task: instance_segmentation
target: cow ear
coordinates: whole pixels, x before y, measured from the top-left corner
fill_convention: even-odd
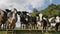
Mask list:
[[[11,10],[7,9],[4,10],[7,12],[11,12]]]
[[[22,11],[22,13],[29,13],[26,11]]]
[[[22,14],[20,13],[22,12],[17,12],[18,15]]]

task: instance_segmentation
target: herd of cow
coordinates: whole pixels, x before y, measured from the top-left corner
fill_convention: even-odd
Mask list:
[[[39,27],[42,27],[43,30],[46,30],[48,26],[49,27],[55,27],[55,30],[58,31],[58,28],[60,24],[60,17],[56,15],[55,15],[49,19],[48,18],[47,16],[42,14],[43,13],[38,14],[34,17],[31,16],[28,12],[24,11],[17,11],[17,9],[15,8],[11,10],[7,9],[3,10],[0,9],[0,30],[2,25],[3,25],[3,29],[14,29],[15,27],[15,25],[17,21],[17,13],[20,17],[21,28],[22,26],[24,28],[25,25],[26,29],[28,28],[32,29],[30,28],[35,28],[35,26],[38,30]]]

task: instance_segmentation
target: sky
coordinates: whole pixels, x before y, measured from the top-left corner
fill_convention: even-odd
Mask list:
[[[52,3],[56,4],[60,4],[60,0],[0,0],[0,9],[4,9],[2,10],[9,8],[7,9],[17,8],[17,10],[23,11],[24,10],[30,12],[32,12],[33,8],[35,8],[39,10],[42,10],[46,8],[46,6],[47,8],[49,4],[50,5]]]
[[[42,10],[46,8],[51,4],[53,3],[54,4],[60,4],[60,0],[0,0],[0,9],[4,10],[5,9],[10,9],[17,8],[17,10],[23,11],[32,12],[33,8],[35,8],[39,10]],[[19,21],[18,19],[17,23],[18,21],[17,25],[18,27]]]

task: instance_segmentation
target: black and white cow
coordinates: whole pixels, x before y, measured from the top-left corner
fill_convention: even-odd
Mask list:
[[[9,13],[7,13],[7,18],[6,25],[7,29],[14,29],[15,28],[15,24],[17,21],[17,11],[14,7],[13,11],[9,10],[5,10]]]
[[[7,12],[2,10],[0,10],[0,29],[3,24],[3,30],[5,28],[5,24],[7,19]]]
[[[36,17],[34,17],[30,16],[29,21],[30,29],[34,28],[35,29],[37,25]]]
[[[55,21],[56,17],[57,16],[54,16],[49,19],[50,26],[51,28],[55,27],[56,23]]]
[[[57,15],[55,21],[56,23],[55,28],[56,26],[55,30],[58,31],[60,30],[58,30],[60,23],[60,17],[58,16]]]
[[[47,33],[48,23],[49,25],[48,17],[43,15],[42,19],[42,23],[43,31],[41,32],[46,31]]]
[[[0,29],[3,23],[2,23],[4,15],[3,9],[2,11],[0,8]]]
[[[60,24],[60,17],[55,15],[55,16],[49,19],[50,25],[51,27],[55,27],[55,30],[58,31],[58,28]]]
[[[29,12],[23,11],[21,12],[19,11],[17,12],[20,17],[20,20],[22,29],[24,29],[26,25],[26,29],[27,28],[29,21],[29,16],[26,14]]]
[[[48,22],[48,17],[47,16],[42,14],[41,12],[37,17],[38,18],[37,21],[37,27],[42,27],[43,30],[42,33],[45,29],[47,32],[47,26],[49,25],[47,25],[49,21]]]

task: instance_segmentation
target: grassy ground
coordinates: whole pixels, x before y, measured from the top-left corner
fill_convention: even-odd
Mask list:
[[[38,29],[33,30],[35,29],[21,29],[17,27],[17,28],[14,29],[14,34],[60,34],[60,30],[59,32],[55,32],[54,30],[50,30],[47,32],[42,33],[42,32],[40,29],[36,30]],[[2,30],[4,29],[0,30],[0,34],[6,34],[6,30]],[[7,33],[10,34],[12,34],[12,32]],[[11,31],[10,29],[9,31]]]
[[[51,31],[46,32],[42,33],[42,31],[40,30],[14,30],[14,34],[56,34],[60,34],[60,30],[59,32]],[[4,31],[0,31],[0,34],[6,34],[6,31],[2,30]],[[12,32],[7,33],[10,34],[12,34]],[[9,31],[11,31],[10,29]]]
[[[6,34],[6,31],[0,31],[0,34]]]
[[[19,30],[15,31],[16,33],[17,34],[60,34],[60,30],[59,32],[51,31],[42,33],[42,31],[40,30],[30,30],[32,31],[27,30],[23,31],[25,30],[21,31],[23,30],[20,31]]]

